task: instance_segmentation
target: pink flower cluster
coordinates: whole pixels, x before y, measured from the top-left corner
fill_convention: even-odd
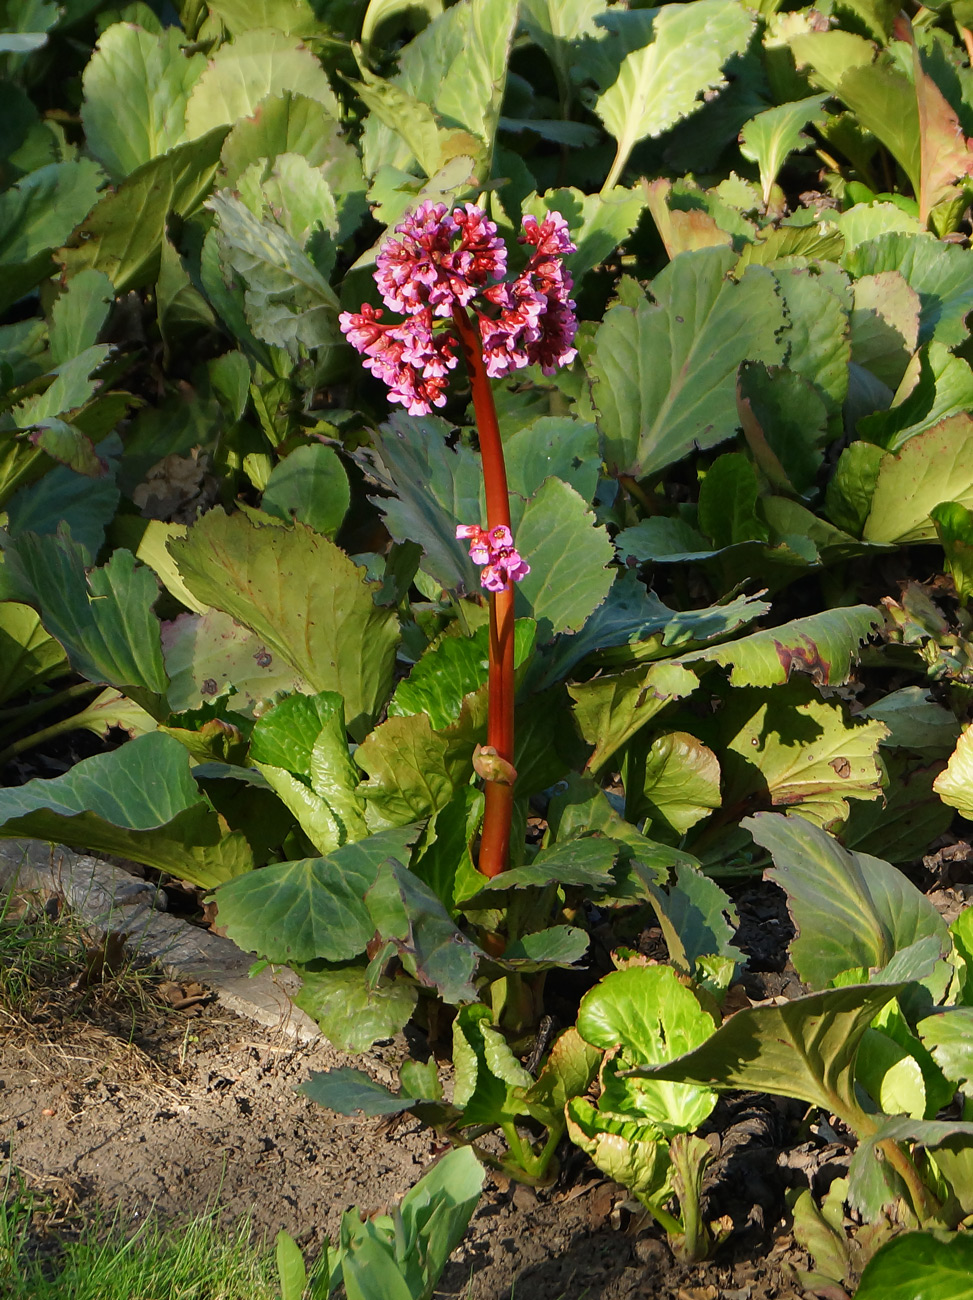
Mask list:
[[[474,563],[482,567],[481,584],[487,591],[496,592],[504,590],[510,582],[520,580],[530,572],[530,568],[514,547],[510,529],[505,526],[497,526],[486,531],[477,525],[459,525],[456,529],[456,540],[468,539],[470,543],[470,556]]]
[[[404,405],[410,414],[421,415],[445,404],[448,372],[456,366],[456,339],[450,327],[436,326],[474,303],[487,372],[499,378],[529,364],[538,363],[547,375],[574,359],[575,303],[568,297],[573,283],[561,264],[565,254],[574,251],[563,216],[553,211],[540,224],[533,216],[524,217],[522,242],[535,248],[523,272],[507,284],[507,249],[486,214],[472,203],[449,212],[445,204],[426,201],[395,228],[400,237],[385,241],[376,259],[375,279],[386,307],[406,317],[400,323],[382,323],[383,311],[364,304],[360,312],[341,312],[339,325],[354,347],[367,358],[363,364],[387,384],[390,400]]]

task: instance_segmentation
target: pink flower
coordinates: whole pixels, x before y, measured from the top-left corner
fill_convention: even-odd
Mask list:
[[[497,379],[533,363],[549,375],[575,358],[575,303],[568,297],[573,283],[561,260],[574,249],[565,219],[552,211],[540,222],[533,216],[524,217],[522,242],[534,248],[522,273],[506,283],[506,248],[483,210],[470,203],[449,211],[445,204],[426,201],[396,227],[398,237],[386,240],[376,258],[375,280],[387,307],[407,317],[399,323],[383,324],[382,311],[365,304],[359,313],[341,312],[340,327],[354,347],[366,357],[365,366],[388,385],[390,400],[405,405],[410,414],[425,414],[445,404],[448,372],[456,366],[456,340],[449,326],[440,329],[439,322],[480,299],[475,311],[487,374]]]
[[[523,218],[522,225],[525,232],[519,242],[535,245],[539,253],[549,257],[562,257],[577,250],[570,238],[567,223],[561,214],[556,211],[549,211],[543,222],[539,224],[535,216],[529,215]]]
[[[382,310],[364,304],[360,313],[341,313],[339,320],[340,327],[354,347],[366,356],[365,367],[385,382],[389,389],[389,400],[403,404],[411,415],[429,414],[433,406],[442,407],[446,402],[446,381],[448,373],[458,363],[454,352],[455,340],[450,332],[433,332],[432,312],[427,309],[398,323],[386,325],[381,323]]]
[[[470,556],[474,563],[482,567],[481,584],[486,590],[493,592],[504,591],[511,581],[519,581],[530,572],[530,568],[514,547],[511,531],[505,526],[497,526],[489,530],[484,530],[477,525],[459,525],[456,529],[457,540],[470,540]]]
[[[466,306],[480,289],[506,273],[506,248],[496,233],[496,227],[480,209],[471,204],[450,214],[444,204],[426,201],[395,228],[402,240],[388,239],[376,258],[376,282],[387,306],[402,313],[413,313],[431,306],[438,317],[450,317],[454,304]],[[459,245],[453,248],[458,235]]]

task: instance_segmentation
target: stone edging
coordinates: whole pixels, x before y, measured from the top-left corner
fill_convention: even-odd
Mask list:
[[[33,840],[0,840],[0,896],[15,888],[55,894],[100,937],[109,932],[124,933],[127,947],[133,954],[159,963],[171,979],[196,980],[214,991],[220,1003],[230,1011],[306,1043],[321,1037],[316,1022],[291,1003],[288,994],[299,988],[299,978],[286,968],[266,969],[251,978],[247,973],[257,957],[243,952],[232,941],[165,913],[165,896],[155,886],[95,857],[79,854],[66,847]]]

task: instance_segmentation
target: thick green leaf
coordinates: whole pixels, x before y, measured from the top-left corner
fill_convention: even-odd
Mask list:
[[[5,309],[54,271],[50,251],[63,243],[96,203],[99,189],[106,179],[101,169],[92,159],[80,158],[75,160],[53,163],[30,172],[0,196],[0,310]]]
[[[918,342],[923,344],[933,338],[948,347],[956,347],[968,337],[965,322],[973,289],[973,269],[961,248],[937,240],[926,234],[889,233],[860,245],[845,255],[844,264],[856,280],[862,276],[897,270],[918,294],[921,306]]]
[[[477,993],[471,981],[482,952],[458,930],[439,900],[416,875],[396,861],[386,861],[378,870],[374,883],[367,890],[365,902],[376,936],[393,947],[406,969],[424,986],[436,989],[445,1002],[451,1005],[476,1001]]]
[[[246,285],[244,300],[247,319],[256,336],[275,347],[286,348],[296,359],[298,344],[313,349],[333,349],[339,345],[338,304],[331,287],[298,243],[279,223],[270,219],[262,220],[228,190],[221,190],[207,204],[217,214],[220,258],[226,273],[237,273]]]
[[[936,539],[936,528],[929,512],[942,502],[955,502],[967,508],[973,507],[973,467],[966,452],[967,443],[973,433],[973,418],[961,413],[910,439],[897,454],[889,454],[881,461],[863,536],[868,541],[905,544]]]
[[[44,628],[36,611],[25,605],[12,602],[0,603],[0,702],[6,701],[34,687],[53,674],[66,669],[67,663],[63,648]]]
[[[368,101],[372,111],[365,124],[362,143],[366,174],[373,175],[384,165],[411,172],[412,159],[416,157],[428,177],[458,153],[477,154],[478,170],[492,152],[506,80],[510,48],[518,7],[514,0],[470,0],[447,9],[400,52],[399,71],[388,83],[371,82],[377,96]],[[439,133],[437,120],[453,130]]]
[[[947,928],[935,908],[897,868],[871,856],[849,852],[819,827],[801,819],[763,812],[741,822],[759,844],[771,852],[776,866],[764,873],[787,891],[789,909],[798,931],[791,945],[791,957],[799,974],[812,988],[821,988],[850,967],[883,968],[897,952],[930,935],[937,938],[947,947]]]
[[[715,248],[680,255],[656,277],[651,286],[654,303],[646,297],[610,308],[597,330],[586,365],[609,468],[640,478],[656,473],[699,447],[709,447],[734,435],[737,429],[736,376],[740,364],[746,360],[774,364],[784,360],[784,348],[780,339],[784,318],[773,275],[763,267],[748,267],[738,282],[727,277],[737,258],[731,250]]]
[[[882,776],[877,760],[877,747],[885,732],[883,724],[848,718],[840,703],[823,701],[809,681],[795,678],[785,686],[767,689],[731,688],[725,703],[713,717],[700,719],[694,729],[696,736],[718,754],[723,774],[723,809],[744,811],[757,807],[785,808],[818,825],[829,826],[846,820],[849,799],[871,799],[880,797]]]
[[[521,974],[533,973],[555,966],[570,966],[581,961],[589,948],[589,935],[585,930],[567,926],[555,926],[525,935],[509,944],[498,964]]]
[[[944,549],[946,568],[951,577],[961,604],[966,605],[973,590],[973,512],[958,502],[944,502],[932,508],[930,515]]]
[[[626,755],[623,772],[626,800],[626,812],[630,820],[637,822],[647,819],[646,833],[676,843],[696,824],[721,805],[719,761],[711,751],[688,732],[670,732],[655,737],[649,747],[633,746]]]
[[[483,793],[471,786],[460,786],[449,803],[429,820],[411,868],[437,896],[447,909],[452,910],[472,889],[476,890],[483,881],[473,862],[471,850],[482,820],[484,801]]]
[[[105,361],[110,350],[107,345],[94,345],[54,367],[49,373],[54,381],[43,391],[13,407],[11,417],[16,427],[23,429],[30,428],[51,417],[74,412],[85,404],[96,390],[97,384],[94,373]]]
[[[578,630],[607,595],[615,574],[608,566],[614,558],[614,549],[606,530],[596,524],[594,513],[574,489],[559,479],[549,478],[527,504],[515,536],[517,548],[530,566],[530,572],[516,587],[517,605],[529,613],[539,626],[541,638],[548,639],[552,633]]]
[[[876,1013],[906,986],[879,984],[841,988],[797,998],[781,1005],[747,1008],[730,1017],[702,1046],[669,1064],[635,1068],[636,1077],[679,1081],[724,1090],[740,1088],[796,1098],[835,1113],[859,1133],[869,1130],[855,1096],[854,1081],[855,1062],[861,1038]]]
[[[594,425],[572,418],[561,416],[544,416],[516,429],[503,440],[509,491],[527,501],[537,492],[548,478],[557,478],[568,484],[587,502],[592,502],[597,485],[600,466],[597,432]],[[523,508],[514,500],[512,512],[513,528],[517,531]]]
[[[416,663],[409,677],[399,683],[387,709],[388,717],[427,713],[432,728],[437,731],[447,728],[459,718],[464,697],[487,684],[489,660],[489,626],[485,624],[469,636],[445,636],[431,646]],[[514,663],[517,668],[529,657],[533,649],[535,628],[531,620],[516,620],[514,634]]]
[[[716,956],[730,959],[731,964],[740,961],[743,955],[731,942],[739,919],[734,905],[716,882],[688,863],[679,862],[675,868],[675,879],[665,890],[646,879],[645,887],[665,937],[671,961],[679,969],[690,975],[695,974],[697,961],[703,957]]]
[[[229,692],[233,694],[234,707],[246,715],[252,713],[254,704],[272,701],[278,692],[302,691],[306,693],[312,689],[286,660],[270,650],[261,637],[219,610],[209,610],[201,615],[183,614],[164,626],[162,636],[164,659],[170,682],[167,694],[168,703],[176,711],[192,709]]]
[[[307,36],[327,33],[327,27],[316,18],[314,9],[308,0],[214,0],[208,7],[218,15],[228,30],[235,34],[255,28],[271,28],[279,32]]]
[[[955,1086],[968,1092],[973,1076],[973,1007],[947,1007],[917,1023],[916,1032],[944,1074]]]
[[[575,702],[575,716],[579,729],[587,742],[595,747],[588,761],[587,768],[595,773],[604,767],[610,757],[640,729],[670,703],[695,691],[700,683],[694,673],[676,663],[661,663],[635,668],[615,676],[595,678],[588,682],[570,685],[568,689]]]
[[[338,206],[339,239],[343,240],[353,233],[365,211],[365,181],[357,153],[342,133],[339,124],[320,102],[305,95],[287,92],[263,99],[252,117],[243,118],[234,124],[223,146],[221,161],[227,184],[234,188],[240,177],[252,164],[290,154],[300,156],[324,178],[334,195]]]
[[[380,978],[373,987],[367,980],[365,967],[355,965],[330,969],[317,962],[314,969],[301,971],[303,985],[294,998],[295,1004],[316,1020],[324,1036],[339,1050],[351,1053],[367,1052],[377,1040],[394,1037],[410,1019],[417,1001],[416,987],[408,981]]]
[[[456,525],[482,522],[481,499],[482,475],[477,455],[461,440],[452,445],[445,442],[453,427],[437,416],[413,418],[397,413],[373,435],[376,449],[357,455],[365,471],[390,495],[370,499],[382,512],[389,532],[396,542],[415,541],[424,548],[423,569],[449,590],[479,592],[479,574],[469,558],[468,548],[455,540]]]
[[[830,263],[823,262],[813,270],[809,265],[776,270],[788,326],[787,335],[787,370],[806,379],[824,398],[830,414],[838,415],[847,395],[851,354],[849,331],[849,312],[852,305],[848,277]]]
[[[954,751],[949,760],[946,770],[937,777],[933,788],[945,803],[957,809],[966,820],[973,821],[973,729],[967,728],[959,738]]]
[[[745,158],[758,164],[765,207],[769,205],[774,184],[781,169],[791,153],[811,142],[811,138],[804,132],[809,124],[821,122],[824,118],[823,105],[827,97],[820,95],[775,106],[760,113],[742,126],[740,134],[741,152]]]
[[[116,550],[106,566],[85,572],[86,553],[64,533],[55,537],[26,534],[5,549],[5,569],[16,587],[16,597],[38,609],[47,630],[62,644],[74,669],[90,681],[106,683],[124,689],[152,712],[169,684],[162,657],[160,627],[152,607],[159,594],[153,571],[137,564],[129,550]]]
[[[865,441],[856,441],[842,452],[826,493],[826,511],[829,518],[838,526],[854,536],[861,536],[869,513],[884,455],[881,448]]]
[[[862,437],[893,452],[899,451],[909,440],[949,417],[964,413],[973,403],[973,372],[967,362],[953,355],[943,344],[932,342],[923,347],[911,359],[888,410],[879,410],[858,420],[858,430]]]
[[[349,753],[342,697],[334,692],[322,692],[314,696],[290,695],[260,717],[252,732],[250,758],[295,817],[314,847],[324,856],[346,843],[367,837],[363,803],[357,792],[359,775]]]
[[[884,1245],[867,1264],[856,1292],[857,1300],[955,1300],[969,1290],[969,1280],[973,1270],[973,1243],[963,1234],[954,1234],[947,1240],[928,1233],[913,1232],[898,1236]]]
[[[196,210],[212,185],[226,128],[221,126],[137,167],[116,190],[102,199],[79,228],[69,246],[60,249],[57,257],[71,277],[87,267],[102,271],[109,277],[117,293],[149,284],[158,273],[166,220],[171,211],[184,218]]]
[[[754,465],[743,453],[735,452],[719,456],[707,472],[701,484],[698,508],[699,526],[713,541],[718,549],[743,541],[768,539],[766,526],[757,514],[759,487]]]
[[[51,358],[56,366],[62,366],[97,343],[98,336],[106,320],[114,295],[110,280],[100,271],[88,270],[80,273],[67,283],[51,308],[50,345]]]
[[[582,889],[589,893],[601,893],[610,890],[615,883],[611,873],[618,850],[617,844],[609,838],[587,837],[568,841],[540,851],[530,864],[509,869],[484,884],[478,893],[462,902],[464,910],[501,906],[501,895],[512,890],[543,889],[552,884]]]
[[[190,774],[189,754],[177,740],[154,731],[113,750],[79,762],[63,776],[50,780],[34,779],[21,786],[0,790],[0,824],[3,837],[25,836],[65,843],[83,851],[117,854],[154,867],[208,889],[250,872],[254,862],[242,833],[227,834],[215,812],[201,796]]]
[[[207,65],[201,53],[186,54],[182,49],[186,38],[177,27],[170,27],[158,35],[129,23],[119,22],[107,28],[102,34],[83,77],[84,100],[81,113],[87,145],[115,180],[120,180],[145,163],[187,140],[184,115],[190,91]],[[214,118],[207,126],[216,126],[219,120]],[[125,112],[119,112],[119,104],[125,104]]]
[[[375,585],[364,580],[364,573],[332,542],[298,522],[293,528],[253,525],[241,512],[230,517],[215,509],[198,521],[185,538],[169,543],[183,579],[197,597],[252,629],[271,651],[289,663],[313,691],[334,690],[344,697],[349,730],[357,739],[364,735],[388,694],[399,635],[397,614],[374,604]]]
[[[897,269],[859,277],[854,283],[854,306],[850,318],[852,358],[855,363],[865,367],[894,392],[903,378],[909,359],[917,348],[921,302],[918,294]]]
[[[859,712],[862,716],[883,722],[888,729],[888,736],[881,742],[885,747],[906,749],[932,758],[946,755],[954,749],[960,733],[960,725],[951,711],[934,702],[929,692],[920,686],[902,688],[885,695]]]
[[[624,571],[615,580],[606,599],[595,611],[578,634],[560,639],[538,665],[542,672],[540,680],[545,686],[566,677],[572,668],[588,655],[598,651],[599,664],[625,665],[665,657],[681,648],[687,650],[727,637],[770,610],[769,604],[752,596],[739,596],[725,603],[704,608],[676,611],[669,608],[630,571]],[[636,545],[638,526],[619,535],[631,538]],[[619,548],[625,554],[633,548],[623,545]]]
[[[366,802],[366,819],[371,827],[401,826],[425,818],[445,807],[459,788],[469,783],[472,773],[473,746],[482,739],[485,727],[485,707],[478,707],[476,720],[467,713],[454,728],[442,733],[433,732],[426,713],[390,717],[372,731],[355,752],[355,760],[370,777],[359,789]]]
[[[626,1187],[647,1206],[664,1208],[672,1194],[671,1169],[668,1142],[660,1139],[654,1126],[640,1119],[626,1120],[615,1115],[599,1112],[585,1097],[577,1096],[568,1101],[566,1109],[567,1131],[573,1143],[586,1153],[607,1178]]]
[[[343,961],[361,954],[374,933],[374,925],[362,900],[385,860],[407,856],[414,829],[388,831],[352,844],[346,844],[327,857],[280,863],[265,867],[221,890],[217,898],[221,923],[244,951],[256,951],[273,962]]]
[[[115,481],[118,456],[122,448],[121,440],[116,433],[98,443],[99,476],[95,479],[82,475],[65,465],[57,465],[36,482],[17,491],[8,503],[8,532],[14,540],[28,532],[46,535],[55,534],[61,525],[69,527],[73,540],[86,548],[89,555],[96,555],[104,542],[106,528],[112,520],[121,495]]]
[[[873,607],[861,605],[831,610],[809,616],[770,630],[757,632],[725,644],[693,652],[680,658],[683,664],[714,662],[730,669],[730,683],[735,686],[770,686],[785,683],[793,672],[809,674],[815,682],[824,685],[837,685],[847,681],[859,645],[882,624],[882,615]]]
[[[602,1069],[603,1090],[598,1110],[625,1120],[647,1121],[665,1136],[693,1130],[708,1117],[717,1099],[712,1091],[691,1085],[655,1082],[647,1084],[616,1073],[669,1061],[707,1041],[714,1028],[712,1017],[703,1010],[693,992],[679,981],[676,972],[665,966],[638,966],[608,974],[582,1000],[578,1014],[577,1030],[585,1042],[606,1052],[617,1052]]]
[[[862,37],[843,31],[802,33],[791,39],[791,48],[799,65],[811,64],[816,82],[841,98],[868,131],[872,132],[890,151],[906,172],[917,195],[921,184],[920,132],[915,90],[908,75],[896,66],[892,57]]]
[[[251,118],[260,102],[270,96],[279,96],[286,92],[303,95],[322,104],[333,117],[339,117],[337,101],[321,65],[311,52],[292,36],[280,31],[255,29],[239,33],[232,42],[221,45],[193,87],[186,108],[186,131],[190,139],[202,136],[220,124],[231,124],[242,118]]]
[[[350,487],[342,462],[333,448],[315,443],[298,447],[276,465],[262,495],[261,506],[266,511],[288,521],[296,518],[323,535],[334,538],[350,505]]]
[[[616,182],[636,142],[648,136],[659,136],[701,106],[701,94],[726,85],[722,69],[730,58],[745,51],[753,29],[754,15],[733,0],[697,0],[693,5],[626,14],[611,10],[604,23],[613,34],[598,47],[601,58],[592,65],[602,91],[593,108],[617,143],[617,153],[609,179]]]

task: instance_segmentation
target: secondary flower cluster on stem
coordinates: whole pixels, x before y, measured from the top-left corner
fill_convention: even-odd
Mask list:
[[[457,540],[470,540],[470,556],[474,563],[482,567],[481,584],[487,591],[496,593],[504,590],[510,581],[519,581],[530,572],[530,568],[513,545],[513,538],[509,528],[501,525],[485,530],[476,525],[459,525],[456,529]]]
[[[405,316],[402,321],[385,323],[383,309],[364,304],[360,312],[342,312],[339,325],[354,347],[367,358],[363,364],[387,384],[391,401],[402,403],[411,415],[423,415],[445,404],[448,374],[457,365],[455,317],[469,309],[475,318],[488,375],[496,379],[530,364],[539,364],[547,375],[574,359],[577,322],[570,294],[572,279],[563,266],[563,257],[574,250],[563,216],[551,211],[541,223],[533,216],[524,217],[520,242],[534,248],[524,268],[512,281],[507,281],[507,250],[494,225],[475,204],[449,211],[444,203],[425,202],[396,227],[398,237],[385,241],[376,259],[375,279],[386,307]]]

